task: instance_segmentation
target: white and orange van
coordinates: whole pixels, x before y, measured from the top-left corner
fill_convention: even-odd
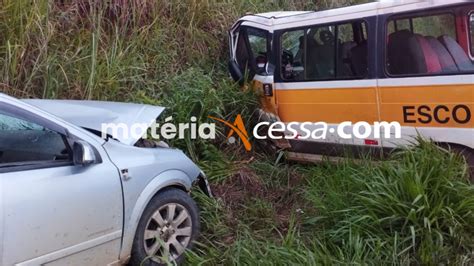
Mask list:
[[[243,16],[229,30],[230,56],[229,69],[232,77],[242,84],[247,80],[261,97],[261,118],[272,121],[293,122],[320,121],[335,125],[345,121],[365,121],[372,123],[379,121],[396,121],[402,125],[402,139],[378,139],[371,136],[364,139],[342,139],[334,137],[323,140],[290,140],[285,144],[289,149],[289,155],[295,158],[310,158],[316,154],[335,156],[348,147],[360,150],[377,150],[390,149],[413,141],[413,137],[419,134],[441,144],[448,144],[472,153],[474,144],[474,0],[396,0],[377,2],[318,12],[274,12]]]

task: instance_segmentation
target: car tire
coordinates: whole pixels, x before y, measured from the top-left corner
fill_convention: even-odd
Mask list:
[[[144,265],[167,265],[167,262],[175,261],[178,264],[184,260],[184,250],[192,248],[194,241],[199,234],[200,229],[199,212],[198,208],[194,200],[185,192],[179,189],[171,188],[163,191],[154,196],[147,206],[140,220],[136,231],[132,248],[132,255],[129,264],[133,266]]]

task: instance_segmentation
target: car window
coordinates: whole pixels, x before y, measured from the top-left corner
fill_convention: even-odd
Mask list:
[[[0,166],[4,167],[11,165],[21,165],[21,163],[39,163],[61,161],[71,161],[71,154],[65,139],[61,134],[34,123],[21,119],[9,114],[0,112]]]
[[[387,27],[386,69],[388,74],[401,76],[412,75],[428,75],[451,74],[458,74],[464,72],[474,72],[474,66],[465,50],[463,48],[456,35],[456,24],[454,15],[450,13],[432,15],[428,13],[423,15],[418,15],[411,17],[395,18],[390,18]]]

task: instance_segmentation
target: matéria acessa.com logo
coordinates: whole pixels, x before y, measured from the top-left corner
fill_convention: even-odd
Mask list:
[[[362,121],[355,123],[348,121],[333,125],[323,122],[296,122],[284,123],[280,121],[274,122],[269,122],[265,121],[256,124],[253,128],[252,132],[255,139],[266,139],[268,138],[276,140],[280,139],[317,140],[324,140],[330,135],[336,134],[340,139],[350,139],[354,138],[365,139],[372,137],[377,139],[381,139],[381,132],[383,132],[385,138],[401,138],[401,125],[397,122],[376,122],[372,124]],[[227,135],[227,139],[228,143],[234,143],[236,139],[234,135],[238,136],[247,151],[251,151],[252,147],[242,116],[238,114],[233,122],[231,122],[211,116],[207,117],[222,123],[230,129]],[[260,128],[266,128],[266,134],[260,135]]]
[[[252,135],[248,133],[242,116],[238,114],[233,121],[227,121],[223,119],[212,116],[207,117],[228,127],[227,140],[228,143],[236,143],[238,138],[247,151],[251,151],[252,147],[250,140],[251,137],[258,140],[269,139],[277,140],[281,139],[316,140],[334,139],[334,135],[340,139],[365,139],[369,138],[376,139],[380,139],[382,134],[384,139],[401,138],[401,125],[397,122],[375,122],[372,124],[362,121],[354,123],[350,121],[347,121],[335,124],[329,124],[325,122],[290,122],[286,123],[279,121],[272,122],[266,121],[260,122],[255,125],[251,131]],[[150,137],[156,140],[187,139],[216,139],[216,123],[198,123],[197,118],[193,116],[188,123],[182,123],[176,124],[172,122],[173,118],[168,116],[165,121],[162,125],[156,122],[151,125],[144,123],[137,123],[130,126],[124,123],[103,123],[101,128],[103,138],[120,136],[124,138],[132,137],[137,139]]]

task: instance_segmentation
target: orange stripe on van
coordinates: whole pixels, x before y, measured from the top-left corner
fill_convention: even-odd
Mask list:
[[[281,119],[286,122],[294,121],[299,122],[311,121],[315,122],[320,121],[330,123],[337,123],[345,121],[354,121],[352,122],[364,121],[373,122],[378,120],[376,97],[376,88],[353,88],[351,89],[314,89],[292,90],[276,90],[278,102],[278,112]]]
[[[441,85],[419,86],[412,86],[408,87],[404,86],[396,87],[379,87],[381,103],[433,103],[437,104],[442,103],[461,103],[463,102],[474,103],[474,84],[464,85]]]
[[[380,108],[380,114],[381,120],[388,121],[397,121],[406,126],[427,127],[446,127],[469,128],[474,128],[474,84],[472,85],[440,85],[407,87],[383,87],[379,88]],[[471,117],[469,122],[459,123],[455,121],[453,111],[457,110],[458,120],[466,120],[465,106],[469,109]],[[438,119],[443,120],[449,120],[441,124],[435,120],[435,108],[440,108],[437,113]],[[408,108],[408,114],[414,112],[414,115],[404,115],[403,111],[403,107]],[[416,122],[405,122],[407,116],[410,121],[416,120]],[[420,119],[426,121],[432,120],[430,122],[420,123]],[[420,108],[424,114],[418,113]]]
[[[366,88],[316,89],[275,90],[278,101],[278,113],[283,122],[295,121],[299,122],[310,121],[314,122],[321,121],[329,123],[339,123],[345,121],[359,122],[364,121],[371,123],[379,120],[391,122],[396,121],[406,126],[423,127],[445,127],[474,128],[474,84],[472,85],[403,86],[398,87]],[[433,111],[438,107],[438,119],[443,120],[443,124],[435,120]],[[453,116],[453,110],[457,110],[458,121],[462,119],[463,123],[456,122]],[[463,108],[467,108],[471,116],[469,122],[465,121],[468,115]],[[419,114],[418,110],[421,106],[424,114]],[[431,119],[427,118],[427,114],[431,115]],[[379,99],[377,100],[377,89]]]

